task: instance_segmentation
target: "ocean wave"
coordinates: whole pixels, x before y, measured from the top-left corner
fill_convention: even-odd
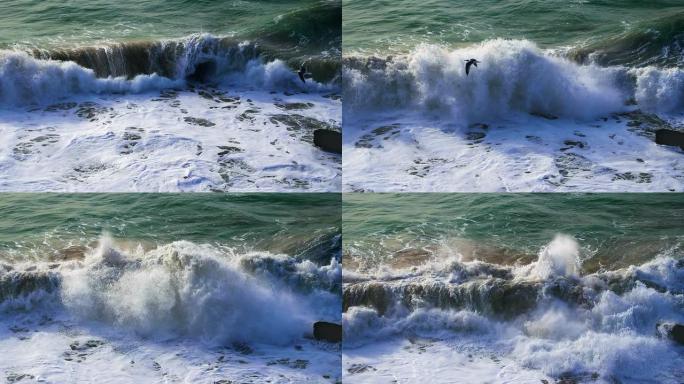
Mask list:
[[[325,265],[319,265],[307,260],[296,260],[292,257],[254,252],[240,253],[210,245],[200,245],[185,241],[178,241],[147,251],[140,249],[123,252],[109,238],[103,237],[96,248],[86,252],[85,258],[53,265],[24,269],[11,267],[0,275],[1,306],[5,312],[23,311],[39,306],[52,308],[56,306],[78,318],[92,320],[129,330],[146,337],[162,338],[191,337],[212,345],[224,345],[231,342],[257,342],[284,344],[310,333],[313,322],[339,314],[339,292],[333,289],[340,286],[341,268],[336,258]]]
[[[616,35],[593,40],[580,46],[571,48],[567,55],[574,60],[583,63],[595,63],[605,66],[616,66],[643,67],[648,66],[663,67],[681,67],[684,62],[684,12],[674,11],[664,16],[637,22],[627,27],[625,31]]]
[[[672,378],[662,374],[678,369],[672,362],[680,358],[671,341],[661,339],[656,328],[662,322],[684,323],[684,261],[664,254],[642,265],[581,275],[580,271],[579,246],[571,237],[559,236],[540,250],[538,260],[526,265],[494,266],[478,261],[447,260],[421,272],[400,270],[394,275],[364,279],[358,273],[348,282],[345,273],[343,326],[345,330],[345,345],[355,348],[376,340],[392,336],[412,337],[417,336],[450,339],[457,335],[490,348],[499,348],[524,367],[539,370],[552,377],[595,375],[605,380],[633,380],[658,377],[667,382]],[[646,351],[656,359],[645,364],[639,351]]]
[[[417,108],[424,113],[435,113],[445,120],[444,113],[457,122],[473,123],[506,117],[515,113],[535,114],[552,118],[591,119],[630,109],[635,102],[643,111],[668,112],[680,109],[684,100],[684,88],[681,83],[682,71],[674,68],[662,69],[652,67],[634,68],[618,66],[604,67],[594,64],[581,65],[561,55],[558,51],[542,50],[530,41],[496,39],[466,48],[452,50],[434,45],[420,45],[409,54],[385,59],[357,57],[344,58],[343,80],[346,114],[389,109]],[[473,57],[482,62],[468,77],[464,71],[464,61]]]
[[[61,50],[35,50],[28,52],[13,50],[0,51],[0,104],[17,105],[46,102],[75,94],[88,93],[102,94],[115,93],[139,93],[158,89],[182,87],[189,81],[231,82],[257,88],[316,91],[334,88],[337,68],[326,58],[308,60],[309,70],[313,72],[315,81],[302,84],[294,68],[279,58],[264,59],[258,44],[202,34],[175,41],[135,42]]]
[[[560,302],[564,305],[586,308],[595,308],[607,297],[628,297],[635,292],[651,291],[655,295],[663,295],[684,306],[684,261],[668,256],[662,256],[639,266],[632,266],[611,271],[600,271],[584,275],[580,274],[579,245],[571,237],[559,236],[541,249],[537,260],[529,264],[505,266],[476,261],[461,261],[455,258],[443,261],[434,261],[432,266],[423,269],[397,270],[393,276],[386,272],[379,276],[363,278],[364,274],[356,273],[349,279],[346,273],[343,291],[345,312],[356,307],[370,308],[381,316],[405,315],[417,310],[434,309],[459,311],[463,310],[472,311],[494,319],[509,320],[528,315],[549,302]]]

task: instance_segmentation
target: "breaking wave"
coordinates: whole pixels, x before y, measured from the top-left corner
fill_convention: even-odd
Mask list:
[[[341,266],[334,256],[326,264],[318,264],[308,260],[257,252],[240,254],[216,246],[180,241],[160,246],[150,251],[140,249],[128,252],[120,251],[111,240],[104,237],[96,248],[86,253],[84,260],[74,260],[55,265],[27,268],[5,266],[0,277],[0,309],[6,312],[28,311],[37,307],[52,310],[59,308],[79,318],[91,320],[130,330],[145,337],[165,338],[186,337],[197,339],[212,345],[224,345],[230,342],[257,342],[284,344],[311,333],[311,323],[323,319],[339,321]]]
[[[258,44],[203,34],[173,41],[141,42],[131,42],[95,47],[26,51],[8,50],[0,51],[0,104],[17,105],[44,102],[82,93],[137,93],[160,89],[182,87],[187,81],[216,82],[228,81],[254,87],[269,89],[313,90],[328,89],[337,81],[339,68],[330,58],[312,58],[307,62],[315,80],[302,85],[293,66],[278,58],[266,58]]]
[[[684,102],[684,72],[677,68],[663,68],[648,66],[636,68],[620,66],[603,67],[595,63],[579,64],[558,51],[543,50],[530,41],[495,39],[465,48],[453,50],[433,45],[420,45],[407,55],[381,59],[373,57],[348,57],[344,59],[343,80],[345,107],[348,112],[371,111],[396,108],[417,108],[424,112],[447,113],[455,119],[471,123],[494,118],[502,118],[514,113],[536,114],[551,118],[590,119],[631,108],[633,104],[644,110],[658,112],[669,112],[681,109]],[[467,76],[464,70],[464,61],[474,56],[482,63]]]
[[[583,276],[578,242],[567,236],[559,235],[539,252],[538,259],[530,264],[509,266],[496,265],[478,261],[462,261],[455,257],[423,270],[398,270],[380,277],[357,273],[345,278],[343,290],[345,345],[352,348],[391,336],[422,336],[451,338],[458,335],[509,355],[524,367],[540,370],[553,377],[568,377],[626,381],[653,380],[672,382],[683,372],[676,362],[681,362],[681,348],[658,332],[659,323],[684,323],[684,260],[664,255],[642,265],[609,271],[603,270]]]

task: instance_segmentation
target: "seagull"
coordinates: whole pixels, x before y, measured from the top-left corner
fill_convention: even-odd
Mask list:
[[[310,78],[312,77],[311,73],[308,73],[307,71],[306,62],[303,62],[301,66],[299,71],[297,73],[299,77],[303,83],[306,83],[306,78]]]
[[[477,66],[477,64],[480,63],[479,61],[473,58],[472,58],[468,60],[463,60],[466,62],[465,67],[466,75],[468,75],[470,70],[470,68],[473,64],[476,68]]]

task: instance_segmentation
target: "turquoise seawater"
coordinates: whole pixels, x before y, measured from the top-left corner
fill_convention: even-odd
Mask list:
[[[442,0],[431,0],[416,2],[407,0],[387,1],[344,0],[343,45],[345,55],[385,55],[408,52],[420,43],[438,44],[454,47],[464,46],[497,38],[530,40],[543,48],[581,48],[577,55],[600,51],[610,53],[609,63],[633,64],[646,62],[656,56],[669,56],[672,61],[680,53],[684,36],[684,2],[673,0],[643,1],[603,0],[519,0],[509,1],[487,0],[478,2]]]
[[[684,240],[684,198],[678,194],[445,194],[435,193],[421,194],[408,193],[404,194],[346,194],[343,199],[343,219],[345,256],[362,259],[369,258],[382,262],[391,258],[395,252],[410,249],[433,249],[448,246],[459,252],[459,247],[482,248],[482,258],[490,262],[510,264],[520,261],[525,263],[535,260],[538,252],[558,234],[569,235],[576,239],[583,250],[583,268],[591,272],[604,268],[611,269],[641,264],[663,254],[681,253]]]
[[[88,0],[75,0],[63,1],[10,0],[0,3],[0,12],[3,16],[0,25],[0,47],[13,47],[61,48],[115,42],[182,38],[190,34],[205,33],[220,36],[232,36],[242,38],[264,38],[273,42],[319,50],[340,41],[339,26],[341,10],[339,1],[316,0],[252,1],[195,0],[143,1],[122,0],[118,1]]]
[[[238,248],[236,249],[282,252],[292,255],[305,253],[329,242],[340,233],[340,196],[333,194],[135,194],[0,194],[0,259],[19,261],[31,259],[45,261],[57,255],[68,255],[71,250],[78,252],[82,247],[91,246],[105,233],[117,241],[148,246],[160,245],[182,240]]]

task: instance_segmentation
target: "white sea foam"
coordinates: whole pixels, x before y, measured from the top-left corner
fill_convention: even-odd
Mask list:
[[[133,246],[122,246],[105,235],[95,248],[86,252],[84,259],[64,262],[56,266],[39,263],[30,265],[18,264],[0,275],[3,304],[0,316],[0,351],[17,359],[0,359],[0,369],[7,375],[32,375],[34,379],[52,382],[69,382],[77,378],[106,383],[153,382],[164,380],[212,383],[220,379],[241,380],[261,380],[276,378],[275,382],[319,382],[324,375],[331,381],[340,380],[339,346],[310,340],[313,321],[323,320],[339,322],[340,297],[333,287],[339,286],[341,271],[337,260],[322,266],[287,256],[260,252],[241,252],[220,246],[178,241],[147,250]],[[283,263],[293,268],[273,268],[267,271],[248,268],[251,261],[267,260],[272,264]],[[46,272],[57,280],[52,285],[42,279]],[[16,280],[17,273],[23,273],[25,280]],[[36,300],[35,291],[43,294],[42,300]],[[14,284],[7,277],[15,277]]]
[[[602,67],[594,64],[580,65],[549,51],[542,50],[529,41],[491,40],[472,46],[453,50],[424,44],[406,56],[367,62],[362,59],[348,58],[343,73],[345,105],[344,112],[344,189],[383,192],[410,191],[483,191],[682,191],[682,158],[680,148],[657,145],[649,134],[642,134],[640,121],[628,126],[629,118],[615,114],[639,109],[644,112],[655,113],[678,124],[682,120],[684,89],[681,69]],[[464,71],[464,60],[473,57],[483,62],[467,76]]]
[[[179,91],[171,97],[161,98],[159,92],[122,95],[107,94],[94,98],[90,95],[69,98],[55,107],[32,110],[6,109],[0,115],[0,138],[4,144],[0,151],[0,191],[145,191],[286,191],[290,190],[339,191],[341,181],[340,156],[324,152],[313,145],[310,139],[312,127],[291,127],[284,122],[273,120],[272,116],[296,114],[312,121],[339,127],[341,119],[341,106],[339,101],[326,98],[321,93],[288,95],[236,87],[207,88],[202,95],[186,90]],[[306,110],[285,111],[275,104],[300,103],[307,106]],[[218,97],[227,97],[235,101],[220,101]]]
[[[682,347],[658,334],[655,325],[661,322],[684,323],[684,297],[681,291],[682,263],[670,255],[662,255],[642,265],[581,276],[579,245],[573,238],[560,235],[540,250],[538,260],[528,265],[503,267],[511,270],[510,280],[486,277],[487,265],[470,262],[442,263],[443,272],[436,274],[425,269],[422,277],[401,271],[373,283],[385,286],[385,293],[379,295],[377,285],[361,297],[384,297],[388,305],[383,313],[366,306],[351,306],[343,315],[346,349],[343,357],[346,379],[352,382],[381,382],[391,375],[404,380],[418,380],[417,372],[441,372],[438,382],[456,382],[477,373],[509,382],[552,381],[565,376],[581,382],[646,382],[677,383],[682,374]],[[481,298],[495,303],[504,295],[511,309],[525,302],[524,290],[511,289],[512,285],[524,286],[541,280],[534,306],[509,317],[473,309]],[[448,287],[444,284],[481,284],[486,290],[472,291],[450,304]],[[461,278],[449,283],[443,278],[450,271],[479,268],[482,273],[460,274]],[[355,284],[366,284],[359,275],[345,286],[345,296],[356,294],[348,290]],[[435,293],[438,297],[427,297],[422,304],[420,297]],[[438,356],[453,356],[445,362]]]
[[[579,245],[575,239],[566,235],[557,235],[552,242],[547,245],[540,251],[538,259],[532,267],[530,274],[540,279],[545,280],[555,276],[572,277],[578,278],[581,266]]]

